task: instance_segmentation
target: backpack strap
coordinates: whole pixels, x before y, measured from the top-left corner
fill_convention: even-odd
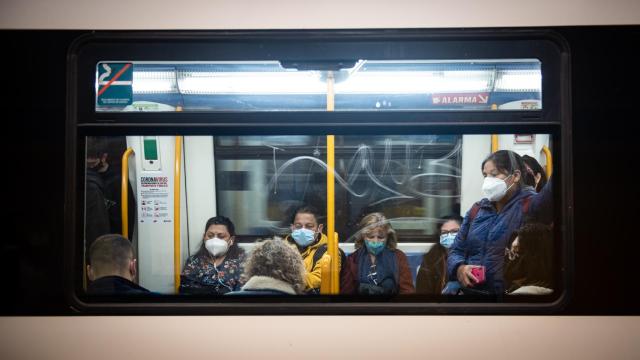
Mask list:
[[[316,264],[326,252],[328,247],[327,244],[322,244],[316,251],[314,254],[312,264],[311,269],[312,271]]]
[[[313,269],[314,268],[316,264],[327,251],[328,247],[328,244],[322,244],[316,251],[314,254],[311,269]],[[345,264],[346,260],[346,256],[342,249],[338,248],[340,256],[341,261],[340,265],[340,269]]]

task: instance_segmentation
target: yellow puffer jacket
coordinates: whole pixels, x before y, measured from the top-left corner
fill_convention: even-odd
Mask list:
[[[327,250],[312,268],[314,255],[320,246],[328,243],[328,239],[325,234],[321,234],[321,237],[319,241],[309,246],[301,252],[306,272],[305,278],[306,286],[306,290],[313,289],[319,289],[321,284],[321,269],[323,264],[330,261],[330,257]],[[286,240],[294,244],[296,244],[290,236],[287,236]],[[338,266],[340,269],[340,256],[338,256]]]

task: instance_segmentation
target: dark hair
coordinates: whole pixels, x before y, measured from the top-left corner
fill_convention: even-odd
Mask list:
[[[225,226],[227,230],[232,237],[236,235],[234,223],[230,219],[226,217],[221,215],[217,215],[217,216],[210,218],[206,223],[203,234],[205,234],[209,227],[213,225],[221,225]],[[234,241],[227,251],[226,256],[231,259],[236,258],[240,255],[240,249],[237,244],[237,241]],[[208,252],[205,246],[205,242],[203,238],[200,248],[195,255],[199,257],[204,257],[208,256]]]
[[[98,237],[92,244],[89,249],[88,259],[90,266],[100,272],[104,272],[105,268],[111,269],[124,270],[128,268],[130,260],[134,258],[133,248],[129,240],[118,234],[107,234]]]
[[[450,221],[454,221],[458,223],[458,225],[462,225],[463,219],[460,215],[455,214],[451,214],[443,217],[438,220],[438,230],[441,230],[442,226],[447,222]]]
[[[497,169],[502,173],[507,174],[513,174],[516,170],[521,172],[521,178],[520,182],[522,182],[524,178],[524,163],[521,156],[513,151],[507,150],[500,150],[491,154],[482,162],[481,171],[483,171],[485,165],[488,161],[492,161]]]
[[[519,242],[518,246],[519,262],[515,268],[508,263],[505,269],[505,279],[514,283],[511,290],[515,290],[518,286],[533,285],[552,288],[554,283],[553,272],[553,232],[551,226],[540,223],[525,223],[521,228],[517,230],[512,238],[518,237]]]
[[[206,223],[204,230],[204,234],[206,232],[210,226],[215,225],[224,225],[231,236],[235,236],[236,235],[235,231],[235,227],[232,221],[228,218],[224,216],[220,215],[208,219]]]
[[[547,176],[545,171],[536,159],[525,154],[522,158],[526,169],[524,176],[524,183],[535,188],[538,193],[541,190],[547,182]],[[537,187],[535,184],[535,175],[540,173],[541,177],[540,181]],[[528,171],[530,168],[531,172]]]
[[[86,139],[86,158],[100,158],[104,153],[108,153],[108,141],[106,137],[88,136]]]
[[[317,223],[320,224],[321,216],[320,218],[320,213],[317,208],[311,205],[302,205],[294,210],[291,217],[290,224],[292,224],[295,222],[295,218],[297,214],[309,214],[313,215]]]

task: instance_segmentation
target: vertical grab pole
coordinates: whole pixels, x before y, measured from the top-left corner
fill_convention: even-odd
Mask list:
[[[181,226],[180,222],[181,218],[180,208],[181,210],[180,191],[181,166],[182,148],[182,136],[176,136],[175,141],[174,177],[174,232],[174,290],[176,294],[178,294],[180,283],[180,252],[181,248],[180,243],[180,231]]]
[[[132,148],[127,148],[122,157],[121,166],[121,212],[122,236],[128,239],[128,177],[128,164],[129,156],[134,152]]]
[[[498,151],[499,147],[499,142],[498,135],[494,134],[495,135],[491,135],[491,153]]]
[[[338,293],[336,285],[338,285],[338,273],[337,240],[335,232],[335,178],[334,174],[335,160],[335,139],[334,135],[327,135],[327,221],[328,253],[332,259],[331,264],[331,279],[330,284],[331,294],[336,294]]]
[[[552,159],[552,155],[550,150],[545,144],[542,148],[543,153],[544,152],[546,159],[546,172],[547,178],[550,178],[552,173],[553,166]]]
[[[327,221],[328,253],[331,257],[331,261],[329,291],[330,294],[339,294],[339,268],[338,239],[335,230],[335,178],[334,174],[335,164],[335,135],[327,135]],[[335,97],[334,84],[335,80],[333,71],[328,71],[327,78],[327,111],[331,112],[335,110]]]

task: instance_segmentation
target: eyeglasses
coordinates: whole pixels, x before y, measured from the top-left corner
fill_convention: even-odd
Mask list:
[[[455,234],[459,232],[459,229],[454,229],[456,230],[445,231],[441,231],[441,234],[439,235]]]
[[[519,256],[518,252],[512,250],[508,248],[505,248],[505,256],[507,256],[509,260],[513,261],[514,260]]]

